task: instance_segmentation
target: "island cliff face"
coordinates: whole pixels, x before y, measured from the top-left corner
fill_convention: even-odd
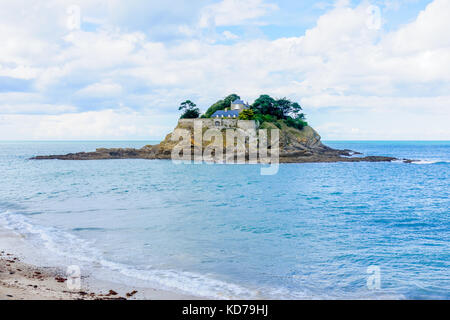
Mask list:
[[[359,153],[349,150],[341,150],[333,149],[324,145],[321,141],[321,137],[313,128],[306,126],[301,130],[288,126],[281,121],[276,123],[265,122],[260,125],[254,121],[250,121],[233,119],[208,119],[180,119],[174,131],[178,129],[185,130],[190,133],[191,145],[191,153],[194,154],[194,150],[199,149],[203,151],[212,142],[203,138],[205,131],[212,128],[222,131],[224,154],[225,152],[226,130],[230,130],[267,129],[268,135],[268,148],[270,151],[270,129],[279,129],[279,163],[285,163],[331,162],[360,162],[364,161],[373,162],[390,162],[398,159],[392,157],[378,156],[354,157],[354,155],[359,155]],[[72,153],[64,155],[59,155],[37,156],[30,159],[37,160],[55,159],[64,160],[90,160],[113,159],[171,159],[172,150],[180,142],[172,139],[173,132],[166,136],[162,142],[156,145],[147,145],[139,149],[129,148],[111,148],[113,149],[100,148],[92,152],[86,152]],[[203,141],[198,141],[194,132],[195,125],[200,125],[202,131],[200,136]],[[403,161],[410,162],[408,159]]]

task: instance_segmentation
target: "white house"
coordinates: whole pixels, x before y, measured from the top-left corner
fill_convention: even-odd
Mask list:
[[[244,103],[244,101],[239,99],[237,99],[231,103],[231,110],[238,110],[239,112],[245,109],[247,109],[249,108],[248,104]]]
[[[245,109],[249,109],[249,105],[245,103],[241,100],[240,99],[236,99],[231,103],[230,110],[226,107],[225,110],[219,110],[213,113],[211,117],[214,118],[238,118],[240,113],[241,112]]]

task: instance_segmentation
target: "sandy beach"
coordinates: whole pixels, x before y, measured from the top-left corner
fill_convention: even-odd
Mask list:
[[[67,276],[62,268],[49,266],[39,266],[25,262],[26,258],[16,252],[12,252],[11,247],[24,248],[28,245],[21,235],[0,227],[0,300],[117,300],[140,299],[160,300],[199,299],[198,297],[162,290],[150,288],[135,288],[98,280],[89,275],[81,277],[81,287],[78,289],[69,289]]]
[[[56,269],[45,268],[41,268],[21,262],[19,258],[8,252],[0,251],[0,300],[49,300],[104,299],[123,299],[123,297],[113,290],[107,294],[95,293],[85,289],[73,291],[68,290],[66,283],[67,279]]]

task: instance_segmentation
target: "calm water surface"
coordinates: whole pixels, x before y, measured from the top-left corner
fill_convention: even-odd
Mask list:
[[[139,286],[159,287],[219,298],[450,298],[450,142],[327,142],[330,147],[354,149],[368,155],[383,155],[422,160],[419,164],[383,163],[282,164],[277,175],[261,177],[259,165],[177,165],[164,160],[31,161],[26,159],[35,155],[88,151],[100,147],[140,147],[150,142],[122,141],[86,142],[0,142],[0,225],[20,232],[48,260],[61,265],[76,264],[102,278]],[[380,268],[381,289],[371,290],[367,287],[368,267]]]

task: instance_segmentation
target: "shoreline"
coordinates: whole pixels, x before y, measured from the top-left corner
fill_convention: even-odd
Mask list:
[[[74,160],[78,161],[107,160],[132,159],[157,160],[171,160],[171,153],[158,154],[152,153],[142,147],[142,149],[122,148],[115,148],[111,149],[99,148],[95,151],[91,152],[83,152],[71,153],[63,155],[57,155],[33,156],[27,160],[61,160],[66,161]],[[360,155],[360,153],[348,150],[335,150],[335,152],[314,154],[305,153],[301,156],[299,152],[295,152],[290,155],[285,153],[280,154],[277,163],[335,163],[344,162],[348,163],[363,162],[389,162],[400,161],[407,164],[415,162],[417,160],[403,159],[399,159],[394,157],[382,156],[372,156],[356,157],[352,155]],[[226,163],[226,161],[211,161],[201,160],[205,162],[216,163]],[[248,154],[243,164],[248,164]],[[258,161],[257,164],[265,164],[265,162]],[[193,153],[191,156],[193,160]]]
[[[213,118],[203,119],[180,119],[172,132],[166,135],[165,139],[154,145],[146,145],[140,148],[98,148],[94,151],[47,155],[34,155],[28,160],[96,160],[119,159],[139,159],[156,160],[169,159],[174,160],[172,153],[177,160],[191,160],[212,163],[234,163],[241,162],[250,164],[306,163],[364,162],[385,162],[402,161],[409,164],[415,160],[401,159],[393,157],[376,155],[366,156],[359,152],[348,149],[334,149],[323,144],[320,136],[313,128],[307,125],[300,129],[288,126],[282,123],[275,124],[268,122],[259,124],[252,120],[245,120],[229,119],[230,123],[218,125]],[[260,137],[255,130],[277,130],[279,140],[268,143],[267,132]],[[222,138],[218,144],[202,134],[206,130],[213,130]],[[187,133],[191,140],[186,138],[186,144],[180,143],[180,132]],[[224,143],[230,138],[227,132],[233,132],[232,144]],[[235,138],[241,141],[235,146]],[[277,152],[272,153],[272,146]]]
[[[23,236],[0,225],[0,300],[194,300],[203,298],[197,296],[159,289],[146,287],[134,287],[97,279],[91,274],[81,275],[81,288],[69,289],[67,275],[63,267],[54,265],[49,265],[29,261],[31,257],[27,256],[26,251],[32,249]]]

